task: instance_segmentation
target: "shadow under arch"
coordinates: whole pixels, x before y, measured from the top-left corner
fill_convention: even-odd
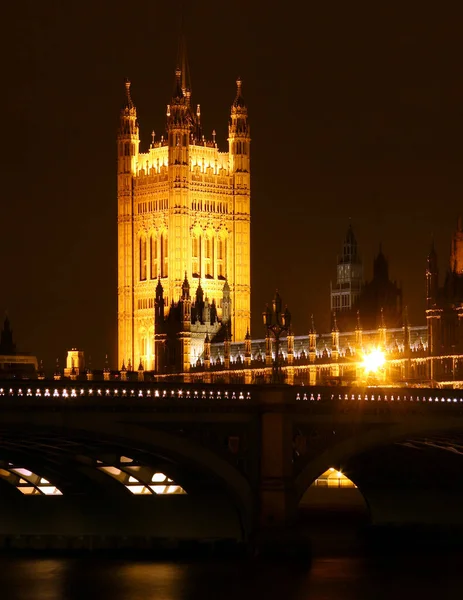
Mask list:
[[[354,457],[379,447],[393,444],[414,436],[435,435],[441,432],[463,431],[463,419],[459,418],[445,418],[439,419],[432,415],[420,418],[413,414],[407,423],[395,423],[371,429],[358,435],[354,435],[328,448],[318,456],[308,462],[295,479],[295,499],[297,506],[306,491],[318,477],[330,467],[340,468]]]
[[[342,473],[334,466],[320,474],[317,478],[307,489],[300,500],[298,506],[299,518],[321,519],[331,521],[336,520],[363,522],[370,522],[372,514],[368,497],[361,488],[354,472]]]
[[[130,442],[137,448],[143,447],[163,452],[181,462],[186,468],[190,467],[197,470],[207,470],[216,480],[221,482],[230,495],[237,509],[243,529],[243,534],[245,538],[252,529],[256,510],[254,494],[249,483],[245,478],[236,468],[213,452],[185,438],[159,430],[150,430],[136,424],[113,422],[105,424],[104,432],[97,426],[90,423],[84,430],[107,435],[120,441]]]
[[[43,414],[36,417],[33,423],[28,424],[27,431],[45,436],[58,432],[69,440],[93,440],[106,441],[115,445],[129,457],[134,453],[146,452],[157,456],[169,458],[181,465],[185,471],[204,472],[212,479],[218,483],[218,487],[225,492],[223,495],[236,511],[240,525],[242,539],[246,540],[253,527],[256,512],[255,497],[248,481],[235,467],[210,449],[205,448],[194,442],[181,436],[158,429],[150,429],[139,424],[119,421],[115,418],[109,418],[104,421],[93,421],[76,414],[71,426],[55,414],[50,418]],[[184,484],[179,472],[173,472],[170,476],[186,489],[188,494],[189,485]],[[40,471],[35,460],[34,471]],[[104,477],[111,481],[111,476],[105,474]],[[123,488],[120,483],[114,482],[117,486]]]

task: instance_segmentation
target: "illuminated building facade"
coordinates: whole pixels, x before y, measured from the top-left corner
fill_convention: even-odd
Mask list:
[[[454,372],[458,373],[459,384],[463,386],[463,231],[460,217],[452,239],[450,260],[443,284],[439,285],[439,273],[437,255],[433,244],[427,259],[426,280],[426,315],[428,332],[430,377],[432,381],[454,378]]]
[[[137,111],[131,97],[130,82],[126,84],[126,104],[121,113],[118,141],[118,364],[130,369],[141,363],[146,370],[152,370],[165,361],[156,358],[156,352],[169,357],[168,363],[181,365],[182,372],[194,359],[195,342],[191,343],[191,327],[204,334],[215,335],[225,322],[232,340],[243,340],[250,325],[250,135],[247,111],[243,98],[239,79],[229,118],[227,151],[220,151],[214,131],[208,140],[202,132],[200,105],[193,109],[190,92],[181,69],[177,69],[174,94],[167,108],[166,134],[157,139],[153,131],[150,147],[146,152],[141,152]],[[169,314],[179,302],[183,302],[185,279],[202,295],[206,312],[188,325],[188,331],[175,348],[166,346]],[[201,354],[205,339],[202,334],[200,344]],[[214,315],[211,323],[210,309]]]

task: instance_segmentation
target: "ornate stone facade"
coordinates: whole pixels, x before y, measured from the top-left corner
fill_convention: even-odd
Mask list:
[[[177,68],[174,94],[167,108],[167,131],[158,140],[152,132],[152,141],[147,152],[140,152],[140,138],[136,107],[132,101],[130,83],[126,83],[126,104],[121,113],[118,148],[118,364],[141,364],[149,371],[156,366],[155,347],[155,300],[158,281],[162,284],[164,318],[168,317],[171,305],[182,297],[182,285],[186,273],[187,280],[200,284],[208,303],[215,306],[218,320],[222,320],[224,283],[228,282],[230,293],[230,335],[234,341],[243,340],[250,325],[250,134],[247,112],[241,90],[241,79],[237,80],[236,96],[231,108],[228,132],[228,151],[219,151],[214,130],[209,141],[202,132],[200,105],[194,110],[191,103],[191,95],[181,71]]]

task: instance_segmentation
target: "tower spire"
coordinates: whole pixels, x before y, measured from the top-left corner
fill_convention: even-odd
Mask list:
[[[131,88],[131,84],[130,80],[126,77],[125,83],[126,95],[127,101],[126,108],[130,109],[134,109],[134,104],[131,97],[131,93],[130,88]]]
[[[178,37],[177,60],[177,68],[181,73],[181,77],[180,86],[184,96],[188,90],[191,92],[191,82],[187,51],[185,28],[185,14],[184,3],[180,1],[179,14],[180,12]]]

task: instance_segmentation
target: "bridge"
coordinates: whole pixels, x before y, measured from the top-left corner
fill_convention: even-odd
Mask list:
[[[302,496],[321,473],[332,467],[343,471],[362,492],[374,522],[416,522],[463,523],[461,504],[463,496],[463,390],[409,388],[361,388],[186,384],[108,381],[60,381],[2,381],[0,387],[0,544],[14,545],[16,540],[50,537],[91,538],[93,544],[106,544],[113,538],[148,540],[229,539],[245,542],[258,532],[287,526],[294,520]]]

